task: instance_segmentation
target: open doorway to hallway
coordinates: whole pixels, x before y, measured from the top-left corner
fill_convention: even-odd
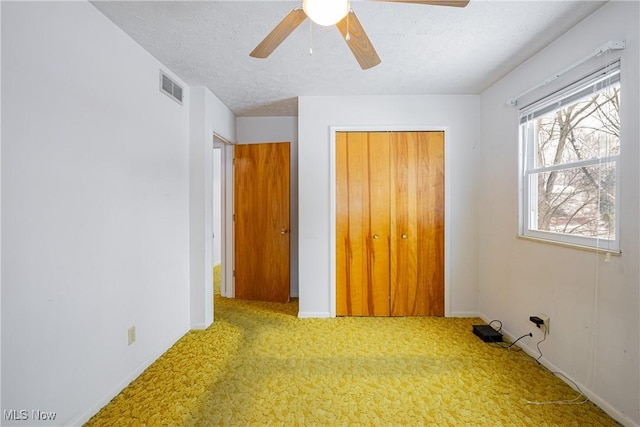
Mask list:
[[[224,215],[223,202],[224,187],[223,154],[224,146],[217,146],[214,141],[212,160],[213,181],[212,194],[212,256],[211,263],[213,270],[213,294],[218,295],[225,294],[224,277],[223,272],[224,242],[223,213]]]

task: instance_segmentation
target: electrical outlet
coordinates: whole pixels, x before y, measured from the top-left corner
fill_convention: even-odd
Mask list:
[[[128,345],[129,345],[133,344],[136,340],[136,333],[135,326],[136,325],[132,326],[128,329]]]
[[[550,330],[549,328],[550,324],[550,317],[544,314],[538,314],[538,317],[542,320],[545,327],[545,333],[548,334],[549,334]]]
[[[532,323],[536,324],[537,327],[543,329],[543,330],[547,335],[549,332],[549,328],[550,320],[549,316],[548,316],[544,314],[539,314],[535,316],[532,316],[529,318]]]

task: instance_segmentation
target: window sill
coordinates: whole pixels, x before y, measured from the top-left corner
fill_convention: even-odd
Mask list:
[[[519,235],[516,237],[519,239],[558,246],[566,247],[585,251],[599,253],[608,254],[616,256],[621,256],[622,254],[621,250],[617,250],[604,248],[600,248],[576,244],[546,239],[535,237]]]

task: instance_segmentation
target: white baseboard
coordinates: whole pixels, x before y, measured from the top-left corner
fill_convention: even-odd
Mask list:
[[[204,323],[197,323],[191,325],[191,330],[204,330],[211,326]]]
[[[187,326],[175,340],[170,340],[166,346],[163,346],[164,349],[146,360],[133,370],[131,374],[118,384],[115,388],[79,417],[66,424],[68,426],[80,426],[85,424],[117,395],[125,388],[161,356],[190,330]]]
[[[331,317],[330,313],[328,312],[299,312],[298,314],[298,318],[327,318]]]
[[[457,312],[451,312],[445,317],[464,318],[473,318],[482,317],[476,312],[461,312],[455,311]]]

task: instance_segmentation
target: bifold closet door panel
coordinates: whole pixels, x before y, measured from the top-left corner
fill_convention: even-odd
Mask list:
[[[401,132],[390,134],[391,160],[391,201],[390,205],[391,221],[390,249],[391,259],[391,316],[444,316],[444,132]]]
[[[390,256],[389,238],[390,228],[390,213],[389,209],[390,191],[390,151],[389,138],[387,132],[370,132],[367,136],[368,153],[369,209],[365,216],[369,224],[365,237],[369,262],[368,270],[370,279],[367,285],[369,297],[366,311],[373,316],[390,316],[390,268],[389,264]]]
[[[336,138],[336,288],[336,315],[367,316],[389,316],[389,310],[389,154],[389,140],[386,133],[338,132]]]

